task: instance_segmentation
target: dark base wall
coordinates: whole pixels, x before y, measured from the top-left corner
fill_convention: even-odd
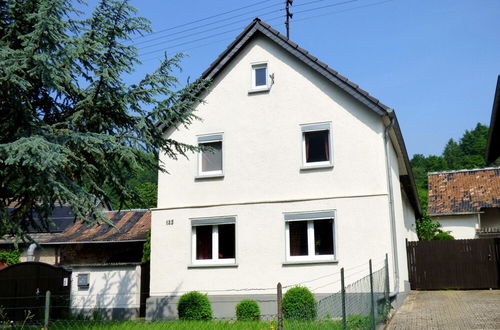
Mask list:
[[[277,311],[276,294],[256,294],[254,295],[216,295],[208,296],[211,303],[214,318],[235,319],[235,309],[237,304],[244,299],[252,299],[258,302],[261,312],[262,318],[276,317]],[[178,318],[177,307],[179,296],[167,297],[152,296],[147,299],[146,308],[146,320],[150,321],[162,319],[174,319]],[[326,294],[320,294],[315,296],[318,301],[329,295]]]

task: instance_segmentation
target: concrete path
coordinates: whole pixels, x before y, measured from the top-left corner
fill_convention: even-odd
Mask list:
[[[392,318],[386,329],[500,329],[500,290],[475,290],[473,291],[411,291],[401,307]]]

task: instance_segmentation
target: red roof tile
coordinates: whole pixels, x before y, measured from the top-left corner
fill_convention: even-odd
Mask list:
[[[492,168],[451,171],[431,173],[428,174],[428,215],[435,215],[458,214],[469,213],[478,213],[484,208],[493,208],[500,207],[500,167]]]

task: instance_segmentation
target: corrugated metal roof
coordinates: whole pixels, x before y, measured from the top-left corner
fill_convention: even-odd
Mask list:
[[[81,243],[104,242],[144,241],[146,240],[147,234],[151,227],[151,212],[148,210],[131,210],[127,211],[106,212],[106,214],[115,227],[109,225],[104,223],[92,226],[82,221],[78,221],[68,228],[62,233],[56,235],[42,243]]]
[[[428,173],[428,215],[445,215],[473,213],[478,213],[484,208],[493,208],[500,207],[500,167],[491,168],[438,172]]]

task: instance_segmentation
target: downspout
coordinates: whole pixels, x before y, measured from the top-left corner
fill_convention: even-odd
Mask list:
[[[27,251],[27,261],[34,261],[34,250],[36,249],[37,245],[38,244],[32,243],[29,247]]]
[[[388,117],[390,121],[389,125],[385,127],[384,136],[384,144],[386,160],[387,181],[388,193],[389,198],[388,199],[390,215],[391,243],[393,254],[393,265],[394,271],[395,287],[392,293],[390,294],[391,298],[396,296],[399,292],[399,284],[400,280],[398,258],[397,238],[396,233],[395,211],[394,208],[393,187],[392,180],[391,161],[389,151],[389,130],[394,127],[395,120],[393,110],[389,109],[388,113]]]

